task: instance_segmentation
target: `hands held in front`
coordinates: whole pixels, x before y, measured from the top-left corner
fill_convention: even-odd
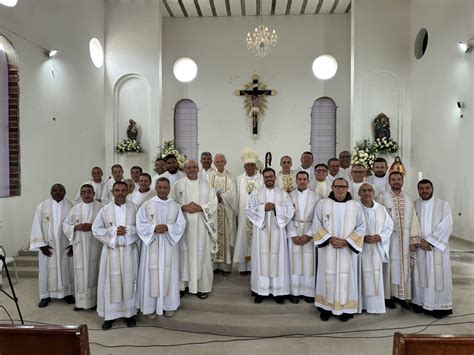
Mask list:
[[[304,245],[311,241],[313,239],[309,236],[305,235],[301,236],[298,236],[292,237],[292,240],[295,245]]]
[[[364,236],[364,243],[370,244],[374,244],[381,241],[381,239],[380,235],[368,235]]]
[[[127,232],[127,228],[124,226],[118,226],[117,229],[117,235],[120,236],[124,236]]]
[[[158,224],[155,226],[154,233],[161,234],[163,234],[167,232],[168,230],[168,228],[166,224]]]
[[[329,242],[333,247],[337,249],[341,249],[347,247],[348,245],[347,241],[341,238],[335,237],[331,237],[329,240]]]
[[[44,255],[48,257],[51,257],[52,255],[52,251],[51,253],[50,249],[52,250],[53,248],[48,245],[41,247],[40,248],[40,249],[43,254]]]
[[[420,245],[419,245],[422,250],[427,251],[431,251],[432,249],[431,245],[430,244],[430,243],[423,239],[420,241]]]
[[[74,231],[91,231],[92,225],[93,224],[87,223],[79,223],[81,224],[76,224],[74,227]]]
[[[275,210],[275,204],[270,202],[266,202],[268,203],[265,203],[265,211],[268,211]]]
[[[188,203],[190,204],[186,204],[182,206],[182,211],[190,214],[202,212],[202,210],[201,206],[193,202]]]

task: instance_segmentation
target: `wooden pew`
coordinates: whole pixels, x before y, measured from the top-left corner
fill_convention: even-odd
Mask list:
[[[0,325],[0,354],[3,355],[44,355],[68,354],[86,355],[90,354],[87,324],[76,326],[45,326],[41,325],[29,326]]]
[[[470,355],[474,354],[474,335],[436,335],[414,334],[404,334],[397,332],[394,334],[393,347],[393,355],[409,355],[413,354],[420,355],[450,355],[454,354],[459,355]]]

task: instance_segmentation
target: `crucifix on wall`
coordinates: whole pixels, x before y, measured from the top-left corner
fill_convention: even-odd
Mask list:
[[[249,117],[252,118],[252,136],[254,139],[258,138],[258,120],[260,116],[264,114],[264,111],[267,107],[267,96],[275,96],[278,92],[275,90],[269,90],[263,82],[259,82],[259,78],[258,75],[254,75],[251,82],[247,83],[244,90],[236,90],[234,95],[240,96],[244,96],[244,109]]]

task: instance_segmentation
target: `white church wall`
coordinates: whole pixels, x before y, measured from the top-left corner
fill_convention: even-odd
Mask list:
[[[13,9],[0,5],[0,23],[12,31],[0,27],[0,33],[8,37],[13,44],[19,59],[20,91],[20,144],[22,193],[20,197],[0,198],[0,244],[13,256],[19,249],[28,245],[32,218],[37,204],[49,197],[50,186],[57,182],[65,184],[68,198],[73,198],[77,191],[78,185],[89,178],[90,168],[95,165],[103,166],[105,159],[103,140],[104,132],[103,118],[104,114],[104,69],[96,69],[89,57],[89,40],[96,36],[103,44],[104,36],[104,5],[102,1],[78,1],[37,0],[33,1],[20,1]],[[41,49],[27,40],[49,49],[58,48],[59,52],[55,60],[48,60]],[[18,33],[24,40],[10,31]]]
[[[199,151],[221,152],[227,155],[229,170],[236,175],[242,172],[240,153],[245,146],[250,146],[258,152],[262,161],[266,152],[271,151],[273,155],[273,167],[279,168],[279,158],[285,154],[292,155],[295,169],[299,164],[300,153],[310,149],[310,113],[314,101],[324,95],[333,98],[337,106],[337,152],[349,148],[350,82],[350,15],[319,15],[315,16],[276,16],[263,18],[264,24],[278,32],[278,43],[269,56],[260,59],[248,51],[244,42],[245,35],[257,25],[256,17],[195,18],[187,19],[163,19],[163,105],[162,140],[173,140],[173,108],[180,99],[187,98],[193,100],[198,106]],[[255,141],[251,138],[251,121],[243,111],[243,98],[233,94],[235,90],[244,88],[244,84],[250,81],[253,74],[258,74],[267,87],[278,91],[277,95],[268,98],[268,107],[263,119],[259,124],[260,138]],[[311,68],[313,60],[321,54],[331,54],[338,62],[338,70],[333,80],[321,81],[315,78]],[[174,62],[181,57],[190,57],[198,64],[198,75],[191,83],[179,83],[172,73]]]
[[[470,0],[443,1],[421,0],[413,0],[411,10],[410,54],[411,70],[412,144],[412,169],[433,181],[436,195],[450,203],[452,209],[454,222],[454,235],[474,241],[474,213],[472,200],[474,199],[473,168],[473,143],[474,127],[473,120],[474,94],[473,90],[474,74],[474,54],[462,54],[456,43],[474,37],[474,3]],[[419,30],[424,27],[428,32],[428,45],[424,56],[418,60],[413,56],[413,44]],[[461,113],[456,104],[457,101],[465,101],[464,118],[460,118]],[[416,184],[415,176],[411,176],[411,183]]]
[[[105,105],[106,110],[105,125],[107,177],[110,176],[110,166],[119,162],[124,168],[125,176],[129,178],[129,168],[134,165],[142,166],[144,171],[151,172],[160,142],[161,78],[161,9],[159,0],[118,1],[112,0],[105,0],[106,18],[105,22],[106,54]],[[139,132],[138,138],[145,152],[138,154],[117,154],[114,148],[121,141],[127,138],[126,133],[128,122],[132,118],[136,121]]]

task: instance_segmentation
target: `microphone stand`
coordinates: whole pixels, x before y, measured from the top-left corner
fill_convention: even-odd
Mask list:
[[[8,297],[15,302],[16,306],[21,322],[22,325],[24,325],[23,317],[22,316],[18,301],[13,285],[8,269],[6,262],[6,254],[4,249],[1,245],[0,247],[0,251],[1,249],[3,253],[3,256],[1,252],[0,255],[0,260],[3,264],[3,269],[4,267],[7,276],[11,291],[12,291],[12,295],[3,290],[3,286],[1,290],[1,291]]]

